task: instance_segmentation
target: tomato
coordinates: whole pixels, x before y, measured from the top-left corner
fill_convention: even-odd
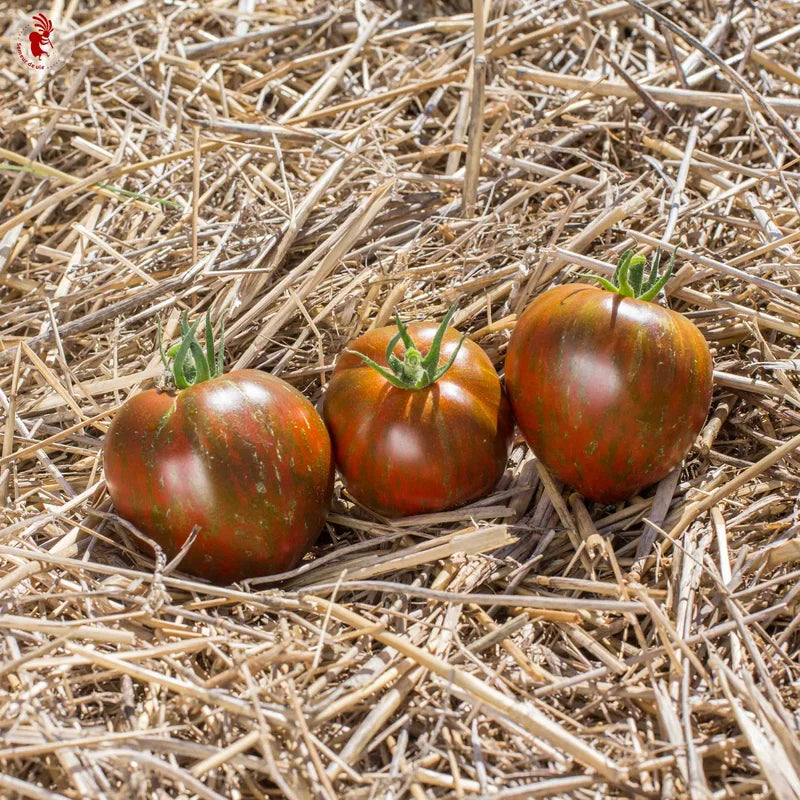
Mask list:
[[[362,335],[340,356],[326,390],[322,412],[332,437],[335,459],[349,493],[363,505],[386,516],[394,517],[434,512],[462,505],[490,493],[505,469],[513,431],[513,420],[508,402],[495,369],[483,349],[447,326],[453,309],[441,325],[422,323],[382,327]]]
[[[169,558],[176,555],[196,525],[200,527],[196,538],[180,564],[181,569],[219,584],[289,570],[318,538],[332,493],[333,470],[331,446],[327,430],[314,408],[299,392],[280,379],[256,370],[241,370],[208,378],[173,391],[146,390],[130,398],[113,419],[104,442],[104,466],[109,493],[119,514],[160,546]]]
[[[581,283],[561,285],[544,292],[522,313],[509,342],[505,373],[506,384],[518,425],[536,456],[554,475],[589,498],[606,503],[624,499],[666,476],[683,459],[702,427],[709,408],[712,388],[712,361],[706,342],[697,327],[682,315],[651,302],[672,270],[657,278],[657,264],[646,284],[643,275],[644,258],[625,253],[615,276],[622,286],[601,281],[611,292]]]

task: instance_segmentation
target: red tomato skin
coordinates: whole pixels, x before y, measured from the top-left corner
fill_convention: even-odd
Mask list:
[[[335,460],[348,490],[357,501],[387,518],[437,512],[469,503],[489,493],[495,487],[506,465],[513,432],[513,416],[497,373],[487,355],[478,345],[466,339],[449,371],[431,386],[414,391],[395,387],[358,357],[346,352],[339,357],[324,397],[323,416],[330,430]],[[368,356],[381,366],[387,366],[385,350],[398,329],[391,325],[363,334],[349,347]],[[422,356],[427,353],[438,326],[430,323],[413,323],[407,328]],[[461,334],[449,327],[441,344],[440,367],[448,361],[457,345]],[[406,348],[400,342],[394,352],[402,360]]]
[[[239,370],[174,393],[147,390],[130,398],[115,416],[104,441],[104,463],[107,486],[118,513],[161,546],[169,559],[176,555],[196,524],[201,528],[179,569],[219,584],[290,570],[314,542],[322,529],[333,486],[332,450],[327,430],[314,408],[297,390],[274,376],[255,370]]]
[[[585,284],[560,285],[543,293],[521,315],[508,346],[505,379],[517,423],[536,456],[557,477],[592,500],[609,503],[626,498],[666,476],[683,459],[701,429],[708,412],[712,389],[712,361],[706,342],[696,326],[680,314],[651,302],[627,298]]]

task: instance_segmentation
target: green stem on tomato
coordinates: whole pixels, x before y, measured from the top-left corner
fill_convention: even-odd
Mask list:
[[[224,319],[221,324],[219,346],[215,351],[214,335],[210,319],[210,312],[207,313],[205,322],[206,344],[205,352],[196,339],[196,331],[202,319],[199,319],[190,326],[185,310],[180,319],[180,329],[181,339],[164,352],[163,335],[160,320],[158,324],[158,348],[162,363],[171,374],[175,385],[179,391],[220,376],[223,370],[224,350]]]
[[[593,279],[600,283],[604,288],[621,296],[646,301],[653,301],[672,275],[674,262],[677,251],[677,245],[666,269],[663,273],[659,273],[661,251],[659,247],[646,275],[647,258],[643,255],[634,253],[632,248],[623,252],[619,259],[611,281],[605,278],[591,274],[582,274],[578,277]]]
[[[462,335],[453,353],[445,365],[438,367],[442,342],[448,326],[456,310],[454,305],[448,312],[436,332],[427,355],[423,357],[397,313],[395,315],[398,332],[389,342],[386,352],[387,368],[378,364],[367,356],[357,351],[351,350],[345,351],[360,358],[366,364],[385,378],[389,383],[398,388],[409,390],[418,390],[423,389],[439,380],[452,366],[466,336]],[[406,349],[402,360],[393,353],[401,339]]]

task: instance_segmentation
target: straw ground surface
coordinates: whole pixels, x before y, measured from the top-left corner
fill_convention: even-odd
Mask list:
[[[0,406],[2,529],[0,536],[0,796],[12,798],[398,798],[800,797],[798,710],[799,422],[798,186],[800,182],[800,12],[793,2],[482,0],[467,2],[83,2],[72,0],[44,8],[75,45],[65,67],[43,79],[20,64],[13,47],[26,14],[13,3],[0,12]],[[227,321],[227,366],[269,369],[318,402],[337,356],[355,336],[400,314],[408,319],[439,318],[457,302],[457,323],[501,366],[516,318],[532,297],[587,270],[602,274],[630,244],[651,252],[660,242],[681,246],[664,301],[698,323],[715,356],[715,388],[710,419],[680,471],[615,508],[589,504],[553,480],[518,439],[501,483],[490,497],[465,509],[391,524],[356,506],[337,485],[332,514],[314,551],[287,580],[211,587],[139,552],[135,534],[115,517],[103,480],[101,444],[114,410],[161,371],[154,344],[158,319],[172,338],[182,309]]]

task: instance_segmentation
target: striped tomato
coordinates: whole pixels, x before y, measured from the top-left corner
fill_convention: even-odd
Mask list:
[[[350,494],[363,505],[391,517],[434,512],[462,505],[486,495],[497,483],[505,467],[514,426],[509,405],[498,376],[485,351],[447,326],[452,316],[452,309],[440,326],[426,323],[382,327],[362,335],[339,357],[324,397],[323,416],[331,433],[335,459]]]
[[[645,276],[645,259],[628,252],[622,256],[613,284],[599,278],[608,291],[580,283],[557,286],[540,295],[520,317],[509,343],[505,374],[507,387],[518,425],[537,457],[559,478],[592,500],[611,502],[621,500],[662,478],[681,462],[700,431],[709,409],[712,387],[712,361],[706,342],[697,327],[682,315],[651,302],[671,273],[671,267],[658,277],[657,262]]]
[[[104,442],[105,474],[109,492],[119,514],[157,543],[169,557],[176,555],[196,525],[200,529],[179,568],[220,584],[283,571],[292,568],[316,539],[322,527],[332,490],[332,461],[329,435],[319,415],[301,394],[282,380],[257,370],[240,370],[221,376],[221,357],[205,357],[196,342],[175,355],[177,389],[173,391],[146,390],[130,398],[115,416]],[[194,328],[184,327],[184,342],[194,338]],[[193,353],[193,363],[187,366],[186,352]]]

